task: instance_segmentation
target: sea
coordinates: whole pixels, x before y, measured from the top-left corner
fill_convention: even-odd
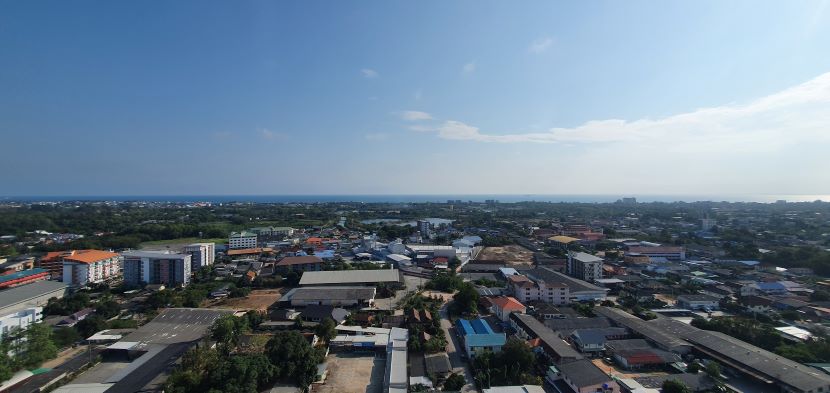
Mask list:
[[[830,194],[768,194],[746,195],[642,195],[556,194],[398,194],[350,195],[319,194],[315,195],[106,195],[64,196],[0,196],[0,202],[56,202],[79,201],[107,201],[122,202],[135,201],[185,203],[208,202],[215,204],[237,202],[260,203],[322,203],[345,202],[370,203],[445,203],[449,201],[475,202],[496,201],[503,203],[530,202],[577,203],[612,203],[624,197],[634,197],[639,202],[697,202],[701,201],[724,202],[744,202],[773,203],[781,201],[796,202],[830,201]]]

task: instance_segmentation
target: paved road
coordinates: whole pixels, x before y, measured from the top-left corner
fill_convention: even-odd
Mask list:
[[[447,353],[449,357],[453,372],[463,371],[467,384],[463,387],[462,392],[476,392],[472,371],[467,362],[461,356],[463,349],[458,341],[456,334],[448,315],[446,302],[439,310],[441,326],[448,340]]]
[[[36,375],[28,379],[21,384],[16,386],[8,391],[12,393],[27,393],[36,391],[57,377],[64,373],[71,373],[75,372],[86,365],[90,358],[89,352],[85,351],[45,373]],[[93,360],[101,351],[101,348],[93,348],[92,355]]]

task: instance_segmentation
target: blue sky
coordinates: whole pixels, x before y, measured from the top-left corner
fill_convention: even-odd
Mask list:
[[[370,1],[351,2],[201,1],[164,2],[54,1],[0,3],[0,159],[1,195],[318,194],[478,193],[509,194],[811,194],[830,193],[830,27],[830,4],[826,1],[668,1],[590,2]]]

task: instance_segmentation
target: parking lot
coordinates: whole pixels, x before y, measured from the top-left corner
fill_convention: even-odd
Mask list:
[[[372,354],[338,353],[328,355],[327,362],[328,376],[324,384],[314,386],[313,391],[317,393],[381,393],[383,389],[385,359],[376,357]]]

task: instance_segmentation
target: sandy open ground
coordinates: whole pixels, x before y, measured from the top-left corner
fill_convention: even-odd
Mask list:
[[[256,289],[251,291],[247,297],[241,298],[228,298],[218,302],[210,308],[220,308],[240,310],[253,310],[266,311],[270,306],[281,298],[281,293],[282,289]]]
[[[509,245],[501,247],[485,247],[478,256],[477,259],[484,260],[503,260],[508,264],[532,264],[533,260],[533,252],[525,248],[518,245]]]

